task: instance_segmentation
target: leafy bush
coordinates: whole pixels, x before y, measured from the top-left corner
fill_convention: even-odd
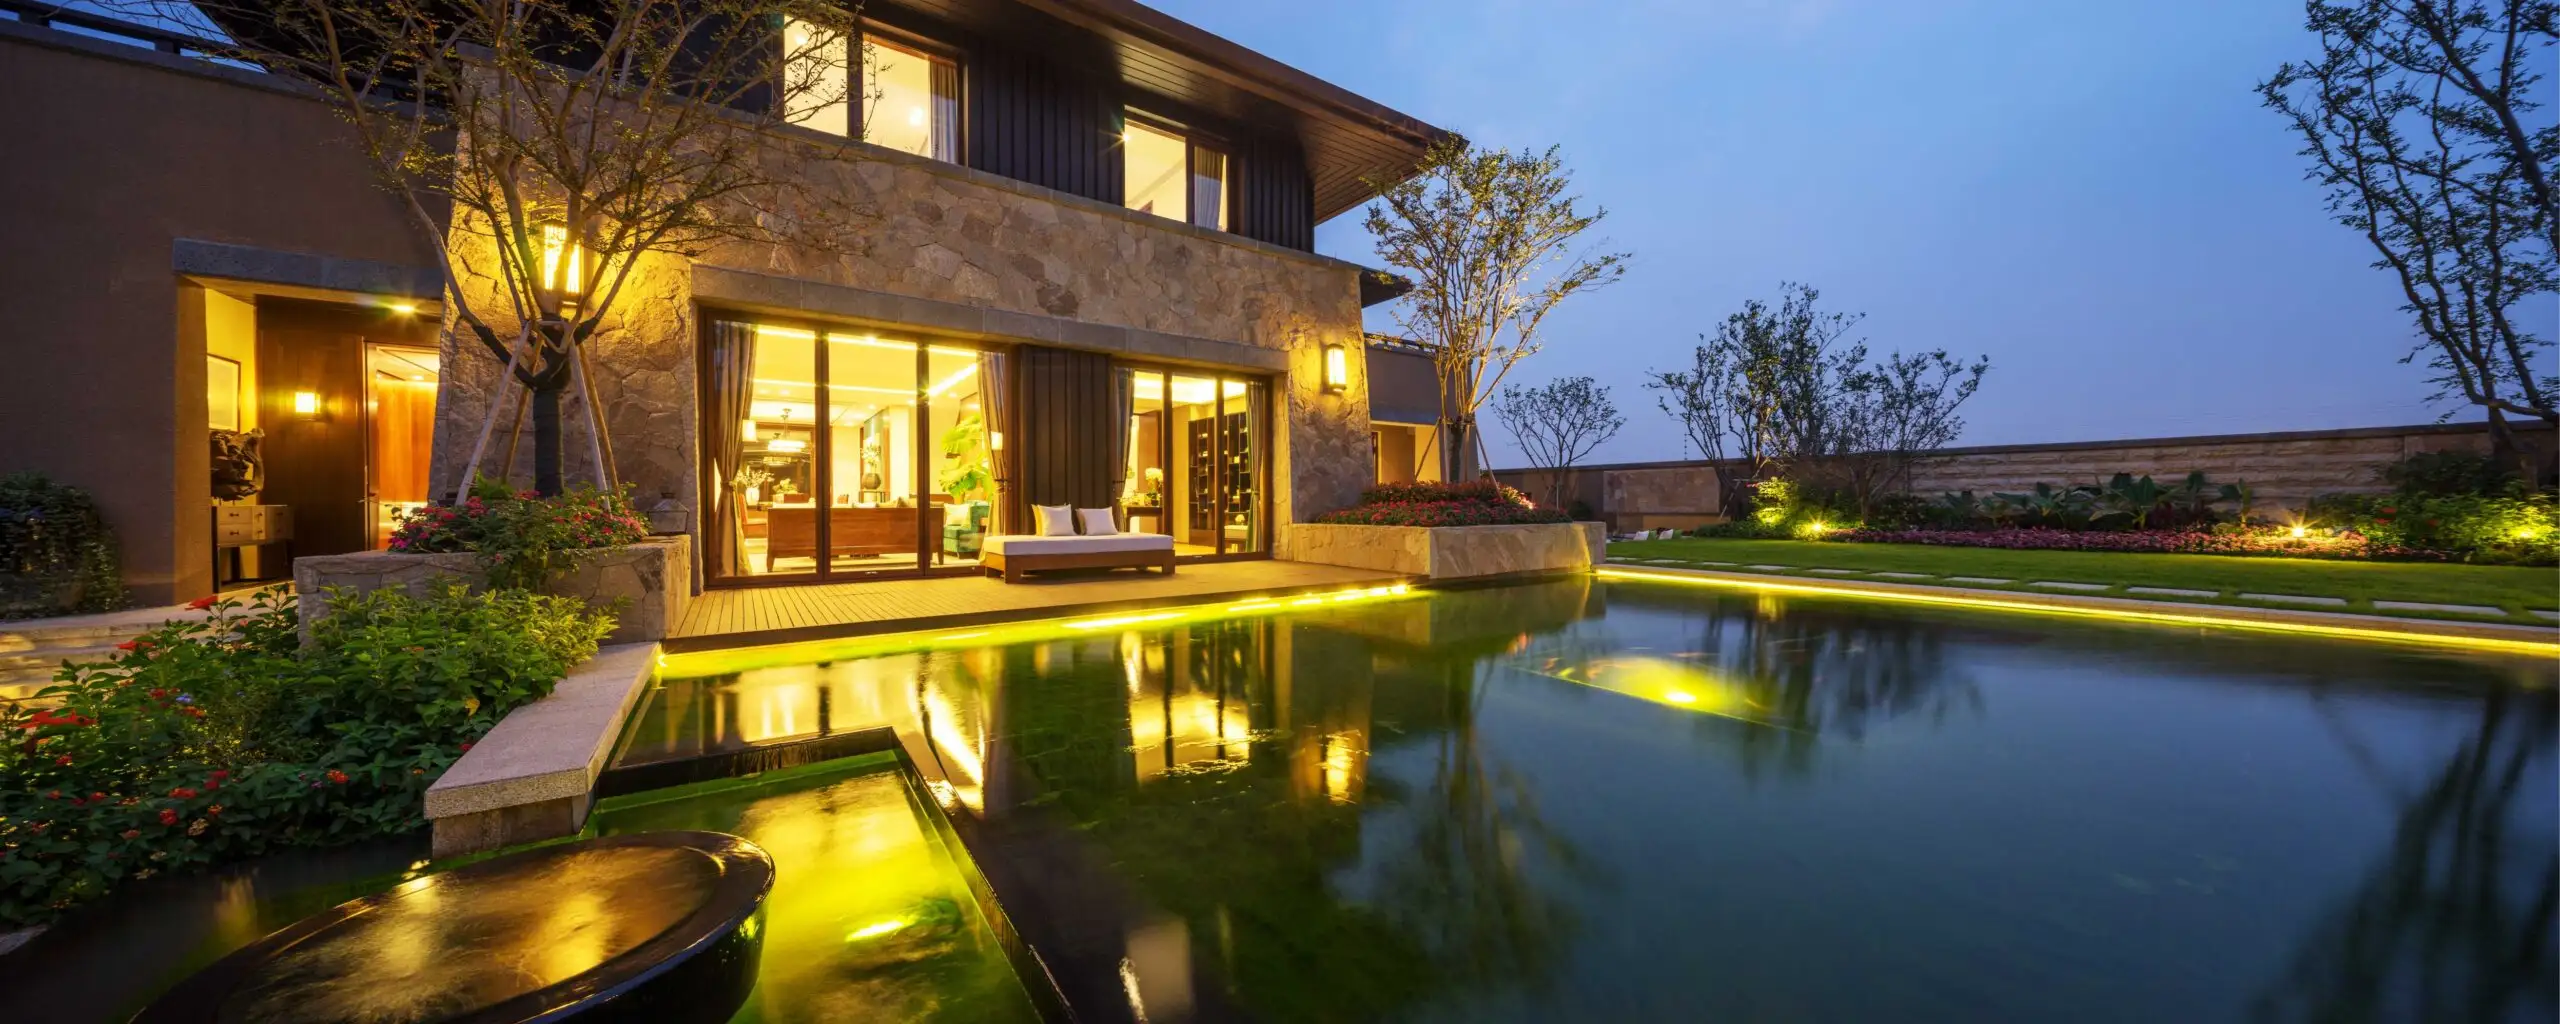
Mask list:
[[[2362,536],[2381,546],[2438,552],[2467,561],[2539,565],[2560,564],[2560,523],[2555,523],[2555,500],[2549,493],[2509,493],[2504,495],[2450,494],[2326,495],[2314,500],[2307,515],[2311,524]]]
[[[1539,508],[1521,492],[1488,479],[1463,483],[1424,482],[1383,484],[1364,492],[1360,505],[1318,516],[1316,522],[1330,524],[1437,527],[1571,522],[1570,517],[1560,510]]]
[[[88,493],[54,483],[41,473],[23,472],[0,477],[0,619],[115,610],[126,605],[115,537]]]
[[[2414,496],[2503,495],[2516,489],[2518,482],[2512,470],[2498,464],[2485,455],[2458,451],[2414,453],[2384,468],[2381,475],[2397,494]]]
[[[457,582],[421,599],[392,590],[332,597],[333,615],[314,625],[311,644],[298,644],[292,599],[268,591],[249,603],[200,601],[214,613],[206,620],[170,623],[133,641],[110,663],[66,667],[38,697],[53,706],[0,708],[0,928],[40,922],[129,880],[201,867],[288,846],[328,845],[418,828],[426,787],[508,711],[545,696],[568,670],[591,655],[612,625],[573,600],[506,590],[473,594]]]
[[[396,529],[388,545],[389,550],[420,553],[477,552],[490,587],[536,589],[567,570],[592,551],[622,549],[647,537],[647,522],[634,510],[626,494],[585,488],[545,499],[533,491],[510,491],[503,482],[481,478],[459,506],[429,506],[410,513]]]

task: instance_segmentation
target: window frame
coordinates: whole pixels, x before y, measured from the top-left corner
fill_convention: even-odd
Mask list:
[[[864,16],[852,26],[855,36],[855,61],[860,78],[868,79],[869,70],[861,59],[861,47],[875,40],[931,61],[940,61],[952,66],[957,87],[953,97],[954,151],[947,161],[928,155],[922,157],[959,166],[969,166],[972,137],[969,118],[971,79],[966,52],[958,46]],[[850,121],[854,131],[853,138],[864,141],[865,106],[857,97]],[[863,92],[861,83],[857,82],[856,93]]]
[[[1136,106],[1124,103],[1122,107],[1124,126],[1120,144],[1123,154],[1123,208],[1138,212],[1128,202],[1126,191],[1126,124],[1133,123],[1180,140],[1183,144],[1184,160],[1182,186],[1185,199],[1185,217],[1178,220],[1158,214],[1148,214],[1199,229],[1232,234],[1236,200],[1239,162],[1238,149],[1225,135],[1200,129],[1180,121],[1147,112]],[[1193,201],[1198,169],[1198,151],[1204,148],[1220,153],[1225,163],[1219,186],[1221,227],[1199,224]]]

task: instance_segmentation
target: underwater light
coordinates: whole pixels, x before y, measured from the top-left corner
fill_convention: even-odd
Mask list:
[[[1693,703],[1697,700],[1694,695],[1684,691],[1675,690],[1664,693],[1664,699],[1673,703],[1688,704]]]
[[[847,935],[846,942],[856,942],[881,937],[900,931],[913,923],[912,919],[904,918],[895,918],[877,922],[855,930]]]
[[[1759,579],[1633,570],[1612,567],[1593,570],[1601,578],[1651,581],[1752,591],[1768,594],[1788,594],[1942,606],[2104,620],[2141,624],[2220,628],[2455,648],[2544,657],[2560,654],[2560,642],[2418,632],[2385,628],[2292,621],[2228,618],[2205,614],[2161,612],[2099,606],[2038,604],[2025,601],[1899,590],[1854,589]]]

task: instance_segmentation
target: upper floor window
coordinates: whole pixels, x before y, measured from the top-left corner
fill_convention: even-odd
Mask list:
[[[956,62],[881,38],[798,19],[786,19],[783,41],[785,58],[784,91],[787,121],[820,131],[851,136],[911,154],[956,162],[959,158],[959,69]],[[852,87],[856,46],[860,48],[860,88]]]
[[[1124,203],[1129,208],[1215,230],[1228,229],[1227,154],[1177,131],[1142,122],[1133,117],[1124,121],[1123,143],[1125,176]]]

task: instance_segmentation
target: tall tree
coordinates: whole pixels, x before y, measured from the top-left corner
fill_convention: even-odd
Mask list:
[[[2560,451],[2545,450],[2537,461],[2523,451],[2508,420],[2512,414],[2560,427],[2560,378],[2545,355],[2552,343],[2517,316],[2545,313],[2560,278],[2560,222],[2551,175],[2560,168],[2560,127],[2533,97],[2553,54],[2556,4],[2548,0],[2308,0],[2305,21],[2322,48],[2317,59],[2283,65],[2257,88],[2266,106],[2282,114],[2299,136],[2336,220],[2364,236],[2394,280],[2421,339],[2404,363],[2425,355],[2440,400],[2451,397],[2486,412],[2499,460],[2552,481]]]
[[[598,477],[613,480],[608,442],[586,373],[584,346],[620,309],[636,271],[652,256],[696,257],[723,243],[762,242],[833,252],[857,245],[862,208],[821,187],[812,163],[850,158],[849,149],[792,140],[777,129],[859,101],[849,19],[785,35],[785,15],[805,15],[802,4],[783,0],[106,0],[163,21],[212,24],[229,39],[220,56],[253,65],[315,91],[344,117],[382,184],[401,199],[446,272],[449,321],[507,367],[472,452],[476,468],[512,384],[526,390],[531,408],[536,488],[556,494],[563,476],[562,398],[574,387],[585,398]]]
[[[1611,439],[1626,423],[1609,396],[1610,389],[1587,376],[1557,379],[1536,387],[1505,386],[1495,404],[1496,414],[1512,434],[1532,466],[1549,472],[1547,505],[1551,508],[1565,509],[1575,466],[1599,445]]]
[[[1565,299],[1620,279],[1629,254],[1575,251],[1575,240],[1605,217],[1605,209],[1583,211],[1555,147],[1539,153],[1475,149],[1460,139],[1434,144],[1414,176],[1377,184],[1380,198],[1368,208],[1365,222],[1383,262],[1403,272],[1413,285],[1393,313],[1407,334],[1433,350],[1440,392],[1440,446],[1444,480],[1471,477],[1477,413],[1514,366],[1539,350],[1542,322]]]
[[[1807,284],[1784,283],[1777,306],[1750,299],[1695,348],[1688,369],[1652,372],[1647,386],[1657,390],[1660,407],[1675,418],[1707,459],[1722,460],[1729,443],[1736,458],[1717,467],[1729,480],[1720,501],[1728,518],[1741,514],[1743,485],[1785,473],[1809,476],[1850,493],[1863,509],[1906,480],[1909,466],[1919,455],[1952,442],[1963,430],[1957,409],[1974,394],[1990,367],[1986,357],[1965,364],[1942,350],[1892,354],[1871,363],[1865,343],[1848,339],[1864,315],[1821,311],[1818,290]]]

